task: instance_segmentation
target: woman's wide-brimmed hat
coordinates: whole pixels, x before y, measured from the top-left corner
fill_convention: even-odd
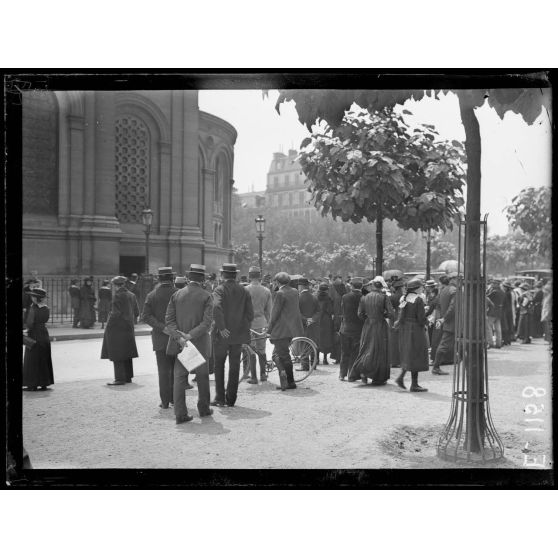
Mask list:
[[[48,296],[46,291],[44,289],[40,288],[35,288],[30,291],[30,295],[33,296],[40,298],[45,298]]]
[[[422,287],[422,281],[419,279],[412,279],[406,284],[407,291],[411,291],[416,290],[421,287]]]

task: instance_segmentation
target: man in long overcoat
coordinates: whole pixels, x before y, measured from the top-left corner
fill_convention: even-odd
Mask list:
[[[439,300],[441,317],[438,321],[437,327],[441,327],[442,331],[442,336],[436,352],[432,372],[433,374],[442,375],[450,374],[440,369],[441,364],[453,361],[453,354],[455,335],[455,305],[457,274],[458,273],[454,272],[449,275],[449,284],[440,291]]]
[[[317,348],[319,346],[320,332],[320,327],[319,323],[320,317],[320,307],[316,295],[310,291],[310,284],[308,279],[304,277],[298,280],[299,288],[299,308],[302,319],[302,323],[304,328],[303,335],[315,342]],[[301,370],[310,370],[309,357],[305,357],[301,363]]]
[[[106,385],[120,386],[132,382],[133,372],[133,358],[137,358],[138,354],[135,339],[134,322],[139,314],[139,310],[136,298],[126,287],[126,276],[117,276],[111,280],[117,288],[111,304],[111,310],[104,334],[101,355],[101,359],[110,359],[113,363],[115,380]]]
[[[358,310],[362,292],[363,281],[361,277],[356,277],[351,280],[351,291],[342,297],[341,302],[342,320],[340,330],[341,352],[340,374],[339,379],[343,381],[347,376],[355,361],[359,351],[361,333],[363,328],[364,322],[358,315]]]
[[[160,407],[168,410],[169,404],[173,402],[173,388],[174,376],[173,372],[175,356],[166,354],[169,337],[166,329],[165,318],[168,305],[173,294],[178,290],[173,285],[173,276],[172,267],[159,267],[158,272],[158,278],[159,282],[152,291],[148,293],[143,308],[142,321],[152,327],[152,344],[156,357],[158,371],[160,399],[161,399]]]
[[[247,290],[236,281],[237,269],[236,264],[224,263],[221,270],[221,274],[224,282],[216,288],[213,294],[214,304],[212,337],[214,350],[215,398],[211,405],[233,407],[237,398],[242,344],[250,344],[250,326],[254,317],[253,308],[251,297]],[[228,355],[229,365],[227,386],[225,392],[224,377],[224,367]]]
[[[198,389],[198,401],[197,406],[200,417],[210,416],[214,411],[210,408],[210,392],[208,368],[208,361],[210,349],[209,331],[213,317],[213,300],[211,294],[202,287],[205,276],[205,265],[191,264],[188,275],[189,281],[188,285],[174,292],[169,302],[166,313],[165,322],[169,339],[166,353],[170,356],[175,356],[180,352],[184,342],[190,342],[194,345],[204,358],[205,362],[195,370]],[[193,417],[187,413],[185,393],[188,383],[188,372],[177,357],[174,364],[174,380],[173,395],[176,424],[190,421]]]
[[[290,278],[286,272],[279,272],[275,277],[274,281],[278,288],[274,295],[270,324],[268,330],[271,342],[274,346],[273,359],[278,368],[280,375],[281,386],[277,388],[282,390],[291,389],[296,389],[293,372],[293,365],[289,351],[289,345],[293,338],[303,334],[302,320],[299,307],[299,297],[297,291],[289,286]]]
[[[96,320],[95,304],[96,300],[93,284],[93,277],[91,276],[83,279],[83,284],[80,290],[79,320],[81,327],[87,329],[92,328]]]

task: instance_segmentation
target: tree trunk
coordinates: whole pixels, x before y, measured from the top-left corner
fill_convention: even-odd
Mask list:
[[[377,217],[376,222],[376,275],[383,275],[383,219],[381,208],[379,208]]]
[[[479,445],[478,438],[483,439],[485,430],[484,405],[482,398],[484,394],[484,353],[486,349],[481,342],[485,320],[482,310],[484,306],[481,298],[484,294],[481,287],[481,237],[480,214],[481,190],[481,144],[479,124],[474,111],[473,103],[465,90],[458,93],[461,117],[466,136],[467,174],[466,231],[465,237],[466,255],[464,266],[464,295],[462,308],[465,313],[465,323],[464,340],[465,354],[463,355],[465,372],[467,379],[467,390],[466,447],[473,452],[478,452],[482,449]]]

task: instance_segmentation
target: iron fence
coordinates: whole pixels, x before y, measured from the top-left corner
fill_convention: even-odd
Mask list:
[[[41,287],[47,291],[48,297],[48,304],[50,311],[49,324],[71,324],[73,316],[69,288],[73,279],[78,279],[78,287],[82,285],[85,278],[90,275],[80,277],[64,275],[44,275],[36,277],[41,281]],[[138,301],[141,313],[146,295],[153,288],[154,282],[152,275],[139,278],[138,287]],[[114,276],[101,275],[93,276],[92,286],[94,290],[97,306],[99,299],[99,290],[102,285],[104,280],[109,280]],[[24,282],[30,277],[24,277]]]

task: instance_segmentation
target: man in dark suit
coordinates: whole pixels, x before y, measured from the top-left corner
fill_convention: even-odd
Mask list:
[[[279,371],[281,386],[277,388],[283,391],[287,389],[296,389],[293,372],[293,366],[289,351],[289,345],[293,338],[303,334],[303,328],[299,305],[299,299],[297,291],[289,286],[290,278],[286,272],[280,272],[275,276],[274,283],[278,286],[274,297],[270,322],[268,330],[271,342],[274,346],[273,359]]]
[[[173,373],[175,356],[166,354],[169,337],[166,330],[165,317],[168,304],[173,293],[177,291],[173,284],[173,278],[172,267],[159,267],[158,272],[159,283],[147,296],[143,308],[142,321],[152,327],[152,344],[156,357],[159,381],[159,390],[161,402],[159,406],[164,409],[168,409],[173,400]]]
[[[237,397],[239,378],[241,350],[242,344],[250,344],[250,326],[254,317],[253,308],[251,297],[247,290],[235,280],[238,272],[236,264],[226,263],[222,265],[221,274],[224,281],[213,291],[214,307],[213,315],[214,323],[212,331],[212,336],[214,352],[215,398],[211,405],[234,407]],[[226,392],[224,382],[224,367],[228,355],[229,361],[228,379]]]
[[[487,298],[492,302],[492,306],[488,306],[486,322],[487,336],[487,341],[491,348],[501,348],[502,344],[502,319],[505,293],[501,286],[501,281],[497,279],[493,279],[487,292]]]
[[[101,354],[101,358],[113,361],[115,380],[106,385],[121,386],[132,381],[133,373],[133,364],[132,359],[138,357],[135,339],[134,323],[139,314],[139,310],[136,298],[126,287],[126,276],[117,276],[111,280],[117,288],[111,304],[111,309],[104,334]]]
[[[351,291],[343,296],[341,300],[341,304],[342,320],[340,330],[341,350],[340,373],[339,378],[342,382],[346,378],[358,354],[361,334],[364,322],[358,315],[358,309],[362,293],[363,279],[355,276],[351,281]]]
[[[438,375],[448,375],[449,373],[440,369],[440,364],[453,361],[453,354],[455,335],[455,305],[457,274],[458,273],[454,272],[449,275],[449,284],[441,290],[439,296],[440,314],[441,316],[436,326],[442,328],[442,336],[436,352],[433,366],[432,373]]]
[[[298,281],[299,291],[299,308],[302,319],[303,329],[304,327],[303,335],[314,341],[317,347],[319,346],[319,339],[320,327],[319,323],[320,313],[320,307],[316,295],[311,292],[308,278],[303,277]],[[309,357],[304,357],[301,363],[301,370],[309,370],[310,366]]]
[[[205,278],[205,265],[191,264],[188,275],[189,281],[188,285],[172,294],[166,312],[165,321],[167,332],[170,337],[167,348],[167,356],[177,356],[185,342],[191,342],[198,350],[206,360],[202,365],[195,369],[198,389],[198,401],[197,405],[200,417],[210,416],[214,411],[210,408],[210,395],[209,378],[207,361],[210,353],[209,332],[213,316],[213,302],[211,294],[204,289],[202,285]],[[193,417],[187,413],[185,393],[187,386],[188,372],[177,357],[174,364],[174,374],[173,395],[176,424],[192,421]]]

